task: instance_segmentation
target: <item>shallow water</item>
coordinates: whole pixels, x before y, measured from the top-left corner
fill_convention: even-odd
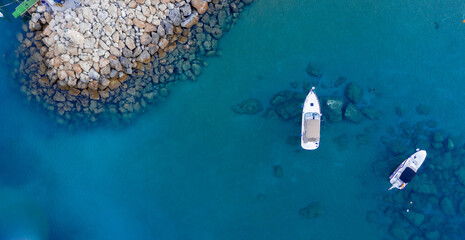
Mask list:
[[[0,68],[0,93],[3,101],[0,107],[0,145],[1,153],[0,196],[0,213],[0,236],[4,239],[15,239],[13,234],[34,239],[360,239],[391,239],[387,228],[366,221],[366,212],[378,209],[379,199],[389,186],[387,179],[390,171],[381,176],[372,171],[372,163],[388,156],[378,137],[388,134],[385,129],[402,121],[414,122],[424,119],[435,119],[448,134],[459,137],[464,136],[463,79],[465,72],[465,44],[464,4],[459,1],[374,1],[360,0],[338,1],[258,0],[245,10],[236,24],[220,41],[222,56],[207,59],[208,64],[197,82],[181,82],[172,90],[168,99],[139,117],[131,125],[116,128],[110,125],[81,131],[71,131],[56,126],[53,119],[26,103],[9,76],[10,66],[3,64]],[[300,125],[278,119],[266,119],[260,115],[246,116],[233,114],[230,107],[250,97],[258,98],[268,107],[270,98],[279,90],[292,89],[291,82],[315,84],[319,95],[333,95],[334,89],[323,87],[333,83],[341,75],[365,88],[362,105],[373,105],[383,113],[380,121],[366,120],[360,124],[324,122],[321,146],[317,151],[304,152],[286,142],[289,136],[299,136]],[[7,56],[4,61],[12,61],[11,53],[16,44],[15,35],[21,24],[1,22],[0,29],[5,31],[0,53]],[[315,201],[320,202],[326,208],[322,216],[307,220],[298,213],[300,209]],[[314,62],[325,74],[320,81],[310,78],[305,71],[308,62]],[[354,136],[373,125],[378,126],[376,131],[369,134],[369,144],[359,146]],[[351,137],[347,145],[341,146],[331,140],[344,132]],[[417,115],[414,108],[422,102],[432,110],[428,116]],[[283,178],[276,178],[272,172],[275,165],[283,166]],[[400,119],[393,111],[399,105],[405,113]]]

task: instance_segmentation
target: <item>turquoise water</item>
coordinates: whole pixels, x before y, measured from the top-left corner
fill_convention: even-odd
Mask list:
[[[132,124],[122,127],[107,126],[71,131],[57,126],[42,110],[25,102],[10,76],[12,52],[16,45],[15,35],[21,23],[0,22],[5,41],[1,41],[0,91],[3,101],[0,107],[0,144],[1,150],[0,203],[0,231],[2,239],[117,239],[392,239],[388,225],[367,220],[367,211],[380,211],[381,198],[388,194],[399,196],[395,191],[387,193],[389,170],[373,168],[375,162],[392,160],[379,137],[392,134],[390,127],[397,129],[400,122],[407,121],[412,125],[421,120],[436,119],[439,128],[457,139],[457,148],[462,148],[460,139],[465,134],[463,99],[465,68],[465,44],[464,3],[457,1],[376,1],[358,0],[340,1],[258,0],[245,10],[236,24],[220,41],[222,56],[207,59],[208,64],[197,82],[181,82],[174,87],[167,100],[137,118]],[[267,119],[260,115],[236,115],[230,107],[250,97],[256,98],[269,107],[269,99],[279,90],[292,90],[291,82],[315,84],[320,96],[342,95],[342,89],[327,88],[341,75],[365,89],[362,105],[373,105],[383,114],[379,121],[364,120],[360,125],[345,121],[337,123],[323,122],[321,146],[317,151],[306,152],[299,150],[299,144],[289,144],[289,137],[299,137],[300,125],[278,119]],[[320,202],[325,210],[318,218],[306,219],[298,211],[312,202]],[[324,75],[318,82],[304,71],[309,61],[319,66]],[[376,130],[368,133],[368,143],[360,145],[355,136],[374,126]],[[414,110],[421,102],[431,110],[427,116],[420,115]],[[346,145],[336,144],[333,139],[342,134],[350,136]],[[283,170],[283,178],[274,177],[272,168],[279,164]],[[394,113],[396,106],[405,110],[401,118]],[[415,233],[422,239],[427,230],[421,229]],[[389,215],[390,221],[400,221],[398,215]],[[424,176],[434,176],[434,172],[426,170]],[[458,234],[448,237],[459,239]],[[416,180],[421,181],[421,172]]]

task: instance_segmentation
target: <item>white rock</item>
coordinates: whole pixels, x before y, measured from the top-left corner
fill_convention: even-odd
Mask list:
[[[85,38],[84,37],[82,34],[76,31],[72,30],[68,30],[66,35],[73,43],[82,47],[82,46],[84,43]]]
[[[94,38],[86,38],[84,41],[84,48],[89,49],[93,49],[95,47],[96,39]]]
[[[98,80],[100,78],[100,74],[96,72],[94,68],[92,68],[89,72],[88,74],[89,78],[96,80]]]
[[[91,24],[86,22],[81,22],[79,25],[79,32],[83,34],[90,30],[91,28]]]
[[[80,60],[79,65],[85,72],[87,72],[91,69],[92,65],[90,61],[81,61]]]
[[[111,37],[115,31],[115,28],[113,26],[107,25],[103,28],[103,30],[107,36]]]
[[[134,50],[136,46],[135,47],[134,39],[130,37],[126,37],[125,42],[127,48],[128,46],[128,49],[133,50]]]
[[[82,10],[82,16],[89,22],[93,22],[94,14],[93,16],[92,10],[88,7],[83,7]]]
[[[97,15],[98,19],[102,22],[106,20],[105,19],[108,17],[108,13],[105,11],[99,11]]]
[[[108,9],[108,11],[107,9],[108,13],[111,17],[116,19],[117,17],[118,19],[118,13],[117,9],[118,10],[116,6],[112,4],[111,4]]]

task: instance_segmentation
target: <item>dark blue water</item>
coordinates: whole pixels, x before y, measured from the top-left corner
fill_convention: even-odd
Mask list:
[[[0,103],[0,235],[5,239],[392,239],[392,222],[406,223],[401,214],[409,206],[401,204],[411,199],[411,195],[387,192],[389,169],[376,169],[377,162],[388,161],[391,166],[396,164],[379,137],[397,135],[400,122],[415,123],[432,119],[438,122],[437,128],[456,139],[456,148],[462,148],[461,137],[465,134],[464,117],[465,38],[464,5],[461,1],[374,1],[360,0],[338,1],[259,0],[247,8],[233,27],[220,42],[222,56],[207,59],[208,64],[197,82],[179,82],[166,101],[154,107],[125,127],[104,126],[73,131],[60,127],[38,107],[27,103],[10,75],[14,68],[13,50],[17,47],[16,33],[20,31],[20,22],[0,22],[1,37]],[[321,146],[317,151],[306,152],[299,150],[299,144],[289,144],[289,137],[299,137],[300,125],[278,119],[267,119],[260,115],[244,116],[231,112],[231,106],[253,96],[269,107],[270,97],[282,90],[300,91],[302,84],[315,84],[320,96],[343,95],[343,89],[329,88],[340,75],[361,86],[365,92],[361,105],[375,106],[382,114],[380,120],[364,120],[360,125],[344,121],[337,123],[323,122]],[[457,182],[454,166],[448,179],[439,178],[437,173],[429,166],[414,181],[422,182],[426,179]],[[307,219],[299,214],[299,210],[313,202],[319,202],[325,209],[317,218]],[[429,227],[433,221],[427,211],[437,212],[442,217],[440,204],[417,206],[415,211],[425,214]],[[305,71],[308,61],[317,64],[324,74],[321,80],[311,79]],[[402,207],[386,210],[383,198],[393,198]],[[367,221],[367,214],[371,210],[387,217],[377,221]],[[455,191],[449,188],[429,197],[439,200]],[[412,237],[425,238],[429,228],[416,228]],[[441,230],[441,239],[460,239],[460,230],[450,235]],[[420,115],[414,109],[422,103],[430,110],[429,115]],[[272,168],[279,164],[283,170],[283,178],[274,177]],[[332,139],[346,133],[348,141],[341,146]],[[368,141],[361,145],[356,137],[363,132]],[[402,107],[404,114],[400,117],[395,114],[395,107]],[[452,202],[457,210],[461,196]],[[400,159],[414,152],[411,147]],[[461,161],[460,154],[454,154],[454,161]],[[298,84],[297,90],[290,87],[293,82]],[[457,197],[464,195],[460,186]],[[440,158],[439,152],[431,156]],[[417,185],[407,186],[414,190]]]

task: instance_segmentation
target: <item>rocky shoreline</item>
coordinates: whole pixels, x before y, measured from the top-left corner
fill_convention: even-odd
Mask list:
[[[15,77],[21,85],[21,91],[29,101],[35,101],[44,107],[62,125],[93,125],[98,122],[111,121],[115,123],[128,122],[150,104],[166,97],[177,80],[190,80],[195,81],[206,64],[203,60],[204,56],[219,56],[218,41],[226,31],[230,29],[244,7],[253,0],[231,0],[223,1],[185,0],[118,1],[98,0],[83,2],[81,6],[51,15],[40,6],[31,9],[32,18],[27,26],[23,27],[26,33],[17,35],[21,43],[16,55],[20,58],[20,67]]]

